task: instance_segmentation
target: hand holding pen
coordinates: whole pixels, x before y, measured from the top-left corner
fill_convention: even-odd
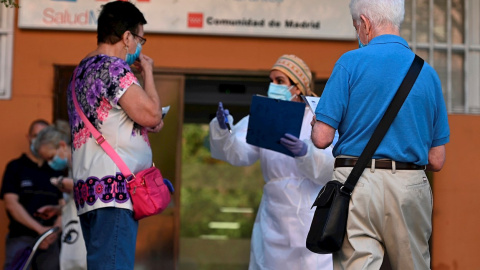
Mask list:
[[[232,132],[231,127],[229,122],[228,119],[229,112],[228,109],[224,109],[223,106],[222,102],[219,102],[218,108],[216,114],[217,120],[221,129],[228,129],[231,134]]]

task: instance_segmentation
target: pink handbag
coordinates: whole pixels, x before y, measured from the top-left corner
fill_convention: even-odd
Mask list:
[[[125,163],[97,129],[92,125],[79,106],[74,89],[77,68],[75,70],[71,86],[72,97],[76,110],[87,128],[95,140],[110,157],[120,170],[127,180],[127,188],[133,205],[134,219],[139,220],[146,217],[158,214],[166,209],[171,200],[171,194],[174,191],[173,186],[169,180],[162,177],[160,170],[153,165],[149,168],[141,171],[136,174],[131,172]]]
[[[133,177],[129,182],[127,179],[127,188],[133,203],[134,217],[135,220],[139,220],[143,218],[161,213],[167,207],[171,200],[170,189],[173,191],[173,187],[169,180],[163,178],[159,169],[153,166],[152,167],[141,171],[135,175]]]

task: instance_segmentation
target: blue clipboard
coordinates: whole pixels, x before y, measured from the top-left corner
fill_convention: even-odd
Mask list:
[[[286,101],[274,99],[262,96],[253,96],[250,108],[250,114],[246,139],[247,143],[264,148],[279,152],[293,157],[293,154],[286,148],[280,144],[280,140],[284,135],[285,133],[289,133],[297,137],[299,137],[305,111],[305,103]]]

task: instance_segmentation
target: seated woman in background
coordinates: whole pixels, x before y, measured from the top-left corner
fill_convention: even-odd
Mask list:
[[[66,205],[62,206],[47,205],[42,207],[37,210],[39,216],[43,218],[48,219],[56,215],[62,215],[62,230],[60,260],[60,266],[62,270],[78,270],[87,269],[85,245],[82,232],[73,197],[73,183],[71,167],[72,163],[71,155],[70,134],[69,122],[59,120],[52,125],[45,128],[38,134],[34,143],[34,148],[39,157],[46,161],[51,168],[58,171],[68,171],[68,177],[57,177],[51,178],[51,183],[57,187],[63,192]]]

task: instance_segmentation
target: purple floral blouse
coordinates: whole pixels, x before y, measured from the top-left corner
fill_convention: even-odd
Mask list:
[[[150,167],[152,163],[152,156],[147,132],[145,128],[135,123],[123,110],[118,102],[132,84],[139,84],[137,79],[126,62],[122,59],[103,55],[96,55],[82,60],[76,70],[74,81],[77,100],[83,112],[96,129],[102,133],[106,140],[115,150],[133,173]],[[72,98],[72,80],[68,89],[68,113],[71,130],[72,144],[72,163],[73,176],[75,181],[74,196],[79,215],[91,210],[103,207],[116,207],[128,209],[133,209],[126,187],[125,178],[113,161],[94,140],[76,110]]]

